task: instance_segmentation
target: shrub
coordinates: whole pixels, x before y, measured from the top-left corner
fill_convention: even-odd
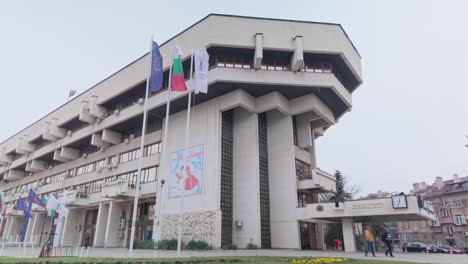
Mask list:
[[[258,249],[258,246],[255,244],[251,242],[251,243],[248,244],[246,248],[246,249],[250,250],[254,250]]]
[[[154,248],[154,244],[152,240],[135,240],[133,246],[134,249],[152,249]]]
[[[192,250],[210,250],[211,248],[211,246],[206,242],[201,240],[195,241],[197,240],[190,240],[187,244],[185,248],[185,249]]]
[[[237,250],[238,248],[236,244],[226,244],[228,245],[224,245],[222,248],[225,250]]]
[[[163,250],[176,250],[177,248],[177,239],[172,239],[168,240],[167,239],[159,241],[158,245],[158,249]],[[182,244],[183,246],[183,243]]]

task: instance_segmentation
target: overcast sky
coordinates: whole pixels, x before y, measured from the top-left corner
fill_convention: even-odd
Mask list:
[[[98,1],[92,0],[70,1],[40,1],[0,0],[0,142],[45,115],[66,101],[70,88],[82,92],[147,52],[149,39],[152,33],[158,42],[163,42],[210,13],[219,13],[326,22],[341,23],[362,56],[364,82],[353,95],[353,109],[319,139],[317,152],[319,167],[332,172],[339,169],[366,193],[378,190],[397,191],[409,191],[412,183],[422,181],[432,182],[436,176],[450,178],[453,174],[468,175],[468,149],[463,146],[468,143],[468,92],[467,88],[468,66],[468,36],[466,27],[468,23],[468,1],[413,1],[407,0],[374,1],[298,1],[218,1]]]

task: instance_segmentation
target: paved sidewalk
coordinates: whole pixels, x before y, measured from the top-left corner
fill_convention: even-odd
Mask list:
[[[394,258],[387,257],[382,253],[377,253],[377,257],[365,257],[363,252],[355,253],[348,253],[333,251],[325,251],[317,250],[311,251],[289,250],[212,250],[208,251],[182,251],[182,257],[189,257],[195,256],[200,257],[212,257],[235,256],[260,256],[283,257],[338,257],[360,259],[393,260],[396,264],[400,261],[404,261],[420,263],[457,264],[468,264],[468,255],[437,254],[423,253],[396,253]],[[126,258],[128,255],[128,250],[123,248],[90,248],[89,253],[89,257],[103,257]],[[6,248],[2,256],[23,257],[24,252],[22,248]],[[134,250],[134,258],[151,258],[154,256],[152,250]],[[157,257],[166,258],[176,258],[176,251],[159,251]],[[25,257],[37,257],[39,253],[39,249],[35,247],[33,252],[31,248],[27,248]],[[84,249],[82,255],[87,255]],[[78,253],[80,254],[80,249]]]

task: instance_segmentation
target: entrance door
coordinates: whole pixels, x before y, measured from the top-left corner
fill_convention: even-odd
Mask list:
[[[89,233],[89,246],[92,246],[92,244],[94,240],[95,233],[97,221],[98,209],[93,209],[95,210],[90,210],[86,211],[85,222],[83,227],[82,244],[81,246],[85,246],[86,240],[88,239],[87,236]]]
[[[316,236],[316,232],[315,223],[305,222],[300,222],[300,228],[301,244],[301,248],[304,249],[317,249]]]

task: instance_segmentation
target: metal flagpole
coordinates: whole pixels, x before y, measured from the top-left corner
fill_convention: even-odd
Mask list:
[[[158,243],[160,239],[161,233],[161,223],[160,225],[161,220],[160,213],[162,205],[162,201],[164,196],[163,193],[163,188],[164,180],[163,178],[167,170],[165,162],[168,150],[168,137],[169,127],[168,125],[170,109],[171,82],[173,62],[172,58],[169,72],[168,89],[167,93],[166,110],[166,114],[164,128],[164,132],[162,144],[162,155],[160,161],[159,166],[163,168],[159,173],[158,171],[159,181],[161,184],[160,191],[157,192],[156,197],[156,216],[154,220],[153,227],[154,236],[153,239],[154,243]],[[157,256],[157,247],[155,247],[154,256]]]
[[[138,162],[137,181],[135,190],[134,203],[132,218],[131,234],[129,248],[128,257],[131,258],[133,257],[133,248],[135,231],[136,217],[140,188],[140,183],[142,167],[143,163],[145,136],[146,131],[147,115],[147,108],[149,93],[149,86],[151,74],[152,62],[152,51],[153,37],[151,37],[150,45],[149,60],[150,60],[148,69],[149,69],[147,77],[145,99],[144,103],[143,120],[142,129],[139,158]]]
[[[188,106],[187,115],[186,125],[185,140],[185,145],[183,153],[183,176],[184,174],[182,194],[180,201],[180,210],[178,228],[178,234],[177,255],[180,259],[181,255],[181,244],[182,234],[183,216],[184,210],[185,184],[185,180],[187,177],[187,152],[189,140],[190,122],[191,107],[191,103],[192,83],[188,86],[188,99],[187,108]],[[190,76],[190,80],[192,80],[193,70],[193,49],[191,55]]]

